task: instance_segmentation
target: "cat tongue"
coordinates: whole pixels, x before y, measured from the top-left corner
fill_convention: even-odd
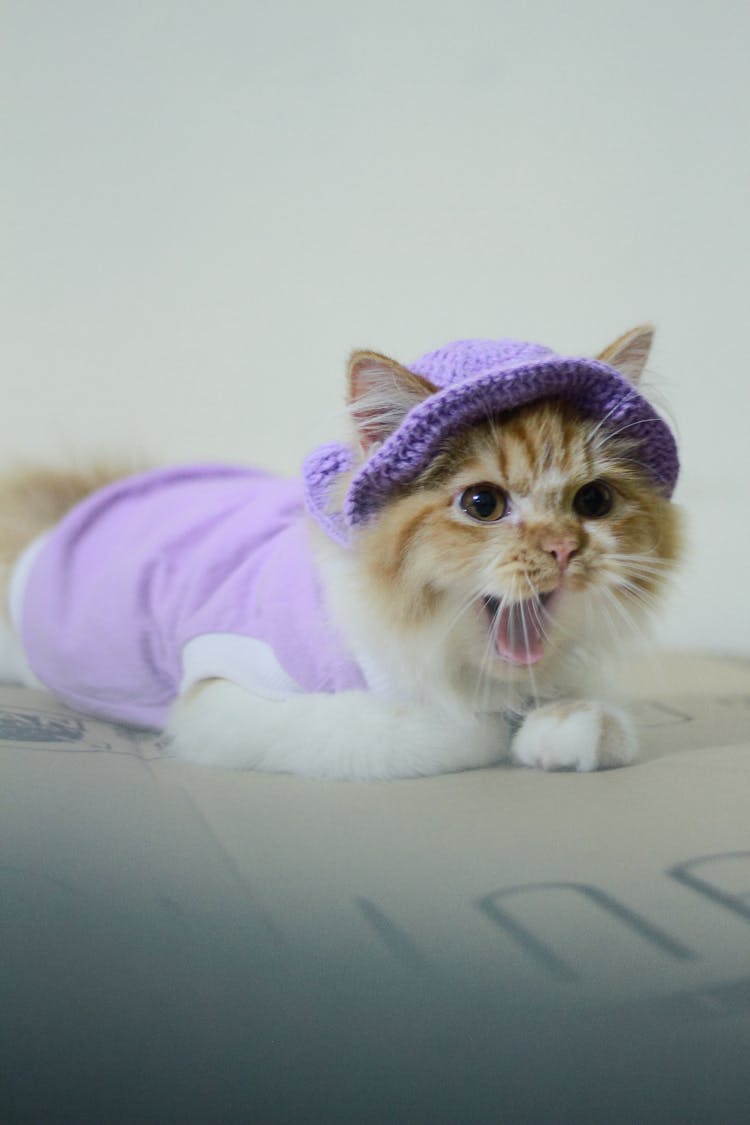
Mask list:
[[[538,663],[544,655],[543,608],[538,599],[530,599],[523,602],[504,606],[494,615],[494,638],[495,650],[498,656],[514,664],[527,666]]]

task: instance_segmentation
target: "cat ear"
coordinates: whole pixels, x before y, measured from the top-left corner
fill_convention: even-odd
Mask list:
[[[647,362],[654,336],[654,328],[650,325],[642,325],[623,335],[607,347],[597,358],[617,370],[636,386]]]
[[[411,372],[388,357],[370,351],[355,351],[350,358],[348,368],[348,397],[349,409],[355,423],[364,452],[368,453],[396,430],[411,409],[434,393],[438,389],[426,379]]]

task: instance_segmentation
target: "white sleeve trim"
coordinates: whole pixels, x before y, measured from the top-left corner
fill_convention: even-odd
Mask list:
[[[264,642],[254,638],[228,633],[212,633],[198,636],[190,640],[182,650],[182,662],[183,674],[180,691],[184,692],[202,680],[216,678],[225,679],[236,684],[249,692],[269,699],[282,700],[292,695],[303,693],[304,689],[282,668],[270,646]]]

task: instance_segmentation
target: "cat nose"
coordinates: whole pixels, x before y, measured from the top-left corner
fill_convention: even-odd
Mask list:
[[[559,536],[547,538],[540,543],[541,547],[544,551],[552,556],[555,560],[561,573],[566,570],[573,555],[575,555],[579,547],[577,540],[573,537]]]

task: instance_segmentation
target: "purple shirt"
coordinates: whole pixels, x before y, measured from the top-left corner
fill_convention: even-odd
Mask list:
[[[301,482],[285,480],[257,470],[227,466],[187,466],[135,475],[99,490],[72,509],[47,536],[32,559],[20,597],[19,628],[30,667],[43,684],[72,708],[141,726],[162,727],[179,691],[201,679],[220,675],[267,696],[282,698],[294,691],[325,692],[365,688],[363,675],[328,618],[313,559]]]

